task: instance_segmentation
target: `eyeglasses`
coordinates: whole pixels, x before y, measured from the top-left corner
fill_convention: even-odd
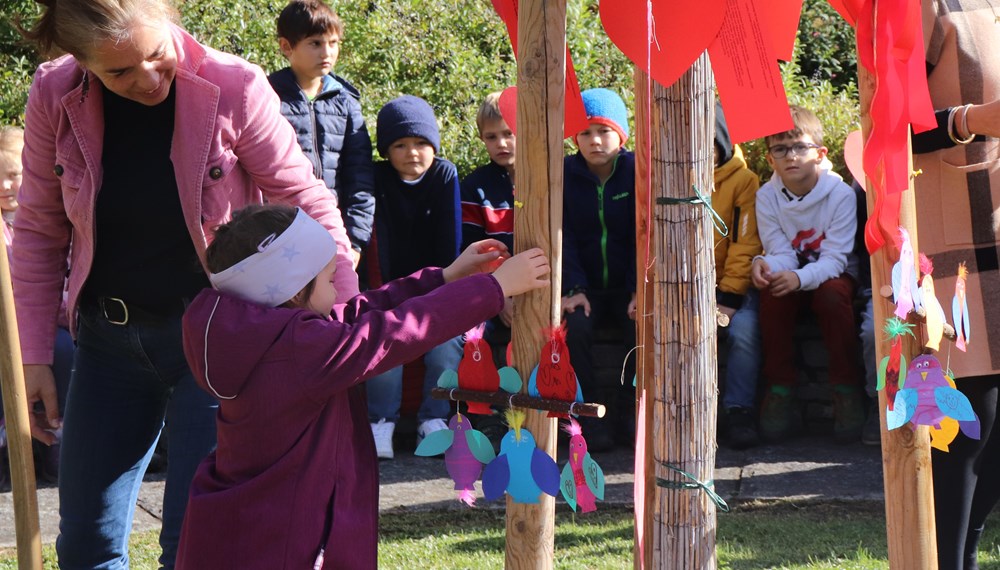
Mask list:
[[[797,156],[802,156],[812,149],[822,148],[821,146],[813,143],[796,143],[792,145],[776,145],[769,147],[768,151],[772,157],[779,159],[784,158],[788,155]]]

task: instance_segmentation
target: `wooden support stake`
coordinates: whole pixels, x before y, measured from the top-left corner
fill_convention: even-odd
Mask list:
[[[0,320],[0,382],[10,456],[10,466],[13,490],[18,568],[22,570],[42,570],[41,541],[28,407],[24,382],[22,362],[7,252],[7,247],[0,247]]]
[[[516,173],[515,179],[519,202],[524,205],[515,211],[515,251],[539,247],[548,253],[552,271],[550,288],[531,292],[517,299],[512,341],[516,367],[524,379],[537,363],[544,328],[560,323],[561,314],[561,243],[563,179],[563,142],[566,36],[566,0],[521,0],[518,11],[518,73]],[[554,563],[554,536],[555,498],[543,493],[538,504],[518,504],[507,498],[506,553],[505,568],[542,570],[551,569]],[[529,413],[525,425],[534,436],[538,447],[554,458],[556,453],[556,422],[541,413]]]
[[[643,529],[641,552],[652,561],[645,567],[713,570],[716,566],[716,504],[702,489],[668,489],[647,483],[652,477],[680,483],[679,474],[661,465],[668,464],[705,483],[714,478],[716,439],[717,370],[715,300],[714,230],[708,208],[702,204],[664,204],[660,202],[693,197],[692,183],[704,195],[710,195],[714,179],[714,81],[707,53],[703,53],[688,71],[669,89],[655,83],[652,90],[650,155],[652,191],[657,197],[653,211],[655,228],[654,248],[655,266],[652,346],[645,346],[644,351],[654,351],[655,362],[651,386],[647,374],[641,391],[645,406],[651,407],[652,419],[646,418],[644,482],[645,509],[652,509],[653,524]]]
[[[888,547],[890,568],[904,570],[931,570],[937,568],[937,550],[935,530],[929,428],[919,425],[915,431],[908,425],[889,431],[885,430],[887,400],[883,389],[878,395],[881,429],[881,440]],[[880,292],[884,286],[891,286],[891,268],[900,252],[894,250],[892,236],[885,236],[887,245],[871,256],[872,292]],[[862,130],[866,141],[871,129],[869,112],[875,88],[875,78],[859,65],[858,72]],[[876,337],[877,363],[888,354],[888,342],[882,342],[881,328],[893,311],[891,300],[875,293],[873,301]],[[909,190],[903,193],[900,214],[900,225],[908,230],[914,253],[919,252],[912,176]],[[918,341],[903,335],[903,353],[910,360],[921,352]],[[874,200],[873,192],[867,194],[868,213],[872,215]],[[914,259],[914,266],[919,267],[918,260]],[[878,11],[877,3],[873,15]]]
[[[592,417],[604,417],[606,410],[605,405],[594,403],[581,403],[541,398],[527,395],[523,393],[512,394],[504,391],[490,392],[483,392],[470,390],[441,388],[434,388],[431,393],[432,398],[446,400],[488,403],[498,406],[515,407]]]
[[[635,527],[634,544],[634,569],[653,568],[653,549],[647,546],[646,534],[654,531],[654,509],[651,501],[656,493],[656,469],[651,454],[653,438],[653,415],[655,355],[653,338],[654,284],[653,259],[647,259],[647,246],[655,237],[649,194],[654,193],[649,184],[649,146],[651,124],[649,114],[651,81],[647,74],[636,68],[634,75],[635,80],[636,168],[637,298],[636,417],[637,423],[634,478]],[[648,255],[652,257],[651,247]]]

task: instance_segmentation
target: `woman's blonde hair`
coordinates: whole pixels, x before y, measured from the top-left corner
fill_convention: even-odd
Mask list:
[[[20,30],[26,39],[35,43],[43,56],[51,58],[67,52],[83,62],[93,47],[99,43],[110,39],[119,42],[128,41],[136,24],[167,22],[177,22],[178,14],[170,0],[38,0],[44,7],[43,14],[29,30]]]

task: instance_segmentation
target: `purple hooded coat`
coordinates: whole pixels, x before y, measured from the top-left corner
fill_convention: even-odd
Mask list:
[[[177,569],[230,568],[311,569],[321,548],[325,548],[325,568],[375,568],[377,564],[378,467],[361,381],[419,357],[435,346],[498,314],[504,302],[503,290],[491,275],[477,275],[444,285],[442,269],[426,269],[333,307],[332,320],[303,309],[270,308],[210,289],[199,294],[184,315],[184,351],[200,387],[219,397],[218,446],[200,465],[191,488],[177,560]]]

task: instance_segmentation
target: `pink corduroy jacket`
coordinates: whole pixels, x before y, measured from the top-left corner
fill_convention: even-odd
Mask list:
[[[266,200],[298,206],[327,227],[338,243],[337,291],[341,302],[358,293],[357,278],[348,252],[350,247],[334,197],[312,173],[312,166],[301,152],[290,124],[279,114],[279,101],[260,68],[236,57],[206,47],[175,25],[171,31],[177,55],[175,124],[170,157],[173,164],[186,225],[202,263],[214,227],[229,220],[234,209]],[[26,364],[52,363],[53,342],[63,286],[69,265],[68,306],[70,330],[74,330],[80,291],[91,269],[94,255],[96,196],[102,184],[103,86],[92,74],[86,91],[83,70],[72,56],[64,56],[41,65],[35,75],[26,110],[26,126],[20,206],[15,223],[12,272],[23,359]],[[136,191],[142,191],[141,181],[137,181]]]

